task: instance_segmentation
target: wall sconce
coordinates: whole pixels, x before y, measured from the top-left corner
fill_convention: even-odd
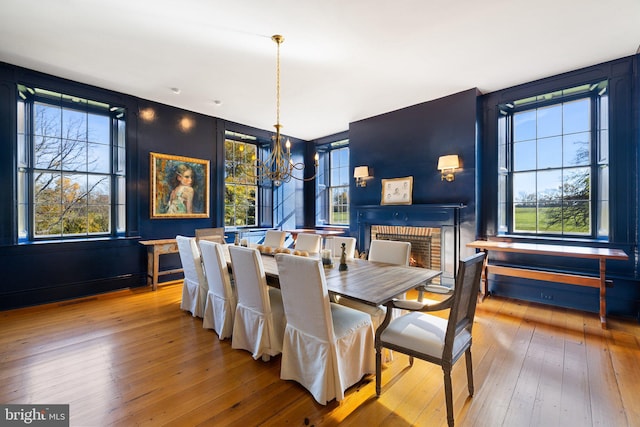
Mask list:
[[[370,179],[373,177],[369,176],[369,171],[368,166],[357,166],[359,167],[355,167],[354,171],[354,175],[353,175],[356,181],[356,187],[366,187],[366,180]]]
[[[445,180],[449,182],[454,181],[455,177],[454,173],[455,169],[459,168],[459,159],[458,155],[446,155],[444,156],[440,156],[438,162],[437,169],[441,171],[441,180]]]

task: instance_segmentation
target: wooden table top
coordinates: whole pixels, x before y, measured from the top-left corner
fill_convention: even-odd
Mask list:
[[[415,288],[441,275],[441,271],[376,262],[355,258],[347,261],[348,271],[338,271],[339,262],[336,258],[332,268],[324,267],[325,276],[329,292],[339,295],[349,297],[374,306],[381,305],[389,301],[398,295]],[[266,276],[277,279],[278,275],[277,263],[273,255],[261,255]],[[225,245],[225,255],[228,265],[232,266],[227,245]],[[317,254],[310,256],[318,258]]]
[[[624,260],[628,259],[628,256],[623,250],[617,249],[582,246],[574,246],[526,243],[478,240],[465,244],[468,247],[486,250],[531,254],[582,258],[601,259],[615,259]]]

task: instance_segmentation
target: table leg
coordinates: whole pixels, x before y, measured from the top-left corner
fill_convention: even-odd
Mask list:
[[[147,275],[146,282],[148,286],[152,286],[153,282],[153,265],[154,267],[153,258],[153,251],[152,247],[148,246],[147,249]]]
[[[484,301],[485,298],[489,295],[488,284],[488,266],[489,254],[487,250],[483,250],[485,257],[483,262],[482,273],[482,290],[481,294],[479,298],[480,302]]]
[[[153,259],[152,280],[152,289],[154,292],[157,288],[158,281],[159,265],[159,251],[154,248],[153,253]]]
[[[602,329],[607,329],[606,318],[606,281],[605,277],[606,263],[606,259],[601,257],[599,261],[600,271],[600,306],[599,310],[600,318]]]

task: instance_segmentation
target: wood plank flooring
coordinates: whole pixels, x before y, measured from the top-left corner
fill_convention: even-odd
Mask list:
[[[280,356],[266,363],[253,360],[248,352],[231,349],[230,340],[220,341],[213,331],[202,329],[202,321],[180,310],[181,283],[160,286],[156,292],[138,289],[57,304],[0,312],[0,403],[45,404],[70,404],[71,426],[218,426],[222,425],[309,426],[446,426],[442,372],[439,367],[417,360],[411,369],[405,356],[398,353],[383,371],[383,394],[375,398],[375,378],[371,375],[347,391],[344,401],[321,406],[296,382],[279,380]],[[456,426],[640,426],[640,326],[636,321],[609,318],[609,330],[602,330],[597,315],[490,296],[478,308],[474,330],[473,352],[475,397],[468,397],[464,360],[458,361],[452,373]]]

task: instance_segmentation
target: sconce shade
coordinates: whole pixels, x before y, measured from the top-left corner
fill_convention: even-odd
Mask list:
[[[455,179],[454,173],[455,169],[459,168],[459,159],[458,155],[447,155],[439,157],[437,169],[441,171],[441,180],[450,182]]]
[[[437,169],[442,171],[443,170],[454,169],[459,168],[459,159],[458,155],[447,155],[439,157]]]
[[[365,178],[369,176],[368,166],[359,166],[354,168],[354,178]]]

